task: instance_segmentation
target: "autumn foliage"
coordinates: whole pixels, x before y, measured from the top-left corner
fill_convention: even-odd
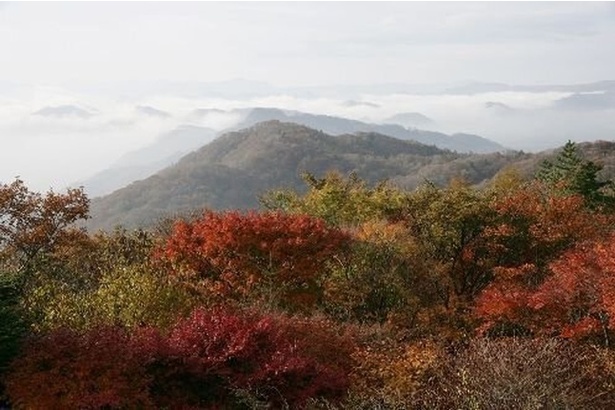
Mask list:
[[[0,406],[32,409],[63,408],[167,408],[171,409],[282,408],[338,409],[487,408],[615,408],[615,219],[612,183],[598,179],[600,166],[583,160],[570,142],[555,161],[545,163],[535,178],[527,180],[511,169],[478,189],[458,178],[444,188],[428,182],[409,192],[385,181],[372,187],[357,177],[331,173],[319,178],[306,173],[307,193],[275,190],[260,197],[267,211],[208,211],[147,230],[88,233],[73,224],[87,216],[87,199],[79,189],[42,195],[30,192],[20,180],[0,187],[0,336]]]
[[[172,273],[197,289],[211,295],[226,297],[245,297],[256,288],[263,286],[272,291],[281,292],[283,303],[300,306],[313,305],[320,296],[320,280],[326,272],[328,265],[344,252],[350,240],[350,236],[339,229],[327,226],[324,221],[305,215],[289,215],[277,212],[242,214],[238,212],[215,213],[209,211],[193,223],[183,221],[176,224],[173,232],[160,252],[160,257],[172,264]]]
[[[559,335],[570,338],[583,338],[592,336],[609,346],[614,328],[615,306],[615,237],[611,236],[602,241],[582,243],[566,252],[559,258],[549,265],[546,278],[533,286],[532,281],[538,274],[535,266],[527,265],[501,272],[500,278],[487,288],[477,303],[477,314],[486,320],[483,329],[498,323],[506,323],[519,325],[536,334],[547,335]]]
[[[15,269],[22,270],[28,269],[35,262],[35,258],[42,253],[50,251],[57,242],[64,239],[72,233],[71,224],[87,217],[89,206],[89,200],[81,189],[70,189],[65,193],[58,193],[51,191],[44,195],[30,191],[20,179],[16,179],[12,184],[0,184],[0,261]]]
[[[17,407],[39,409],[52,408],[90,408],[153,407],[147,389],[149,381],[144,369],[145,359],[137,350],[129,334],[121,329],[109,327],[96,329],[82,335],[68,329],[61,329],[32,340],[27,346],[23,354],[15,361],[7,382],[9,395]]]
[[[293,320],[280,316],[265,316],[254,313],[232,312],[220,308],[211,310],[197,309],[188,317],[178,322],[167,335],[152,328],[143,328],[130,333],[119,327],[103,327],[80,333],[65,329],[57,330],[29,342],[23,355],[16,360],[8,379],[8,392],[17,406],[29,408],[225,408],[233,404],[235,390],[247,390],[258,400],[281,406],[301,407],[309,398],[320,397],[335,401],[343,398],[349,385],[349,374],[352,364],[353,343],[351,338],[340,335],[325,322],[312,320]]]

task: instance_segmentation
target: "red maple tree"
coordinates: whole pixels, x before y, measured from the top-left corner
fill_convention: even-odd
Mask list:
[[[277,212],[257,213],[226,212],[222,213],[206,212],[203,217],[193,222],[180,221],[175,224],[174,229],[163,248],[159,250],[158,256],[171,263],[173,274],[192,286],[226,298],[234,296],[240,297],[248,295],[255,287],[264,285],[284,292],[284,297],[289,304],[300,305],[311,305],[317,300],[321,291],[318,279],[326,272],[327,263],[343,253],[350,241],[350,236],[340,229],[327,226],[323,220],[305,215],[290,215]]]

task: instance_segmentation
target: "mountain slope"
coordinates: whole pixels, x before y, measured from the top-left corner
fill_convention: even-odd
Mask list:
[[[210,142],[216,135],[216,131],[208,128],[192,126],[181,126],[167,133],[162,134],[155,142],[143,148],[125,154],[110,167],[75,185],[84,187],[87,194],[92,197],[101,196],[110,193],[135,181],[148,177],[178,161],[184,155]]]
[[[175,164],[146,179],[134,183],[107,196],[93,199],[91,208],[92,218],[87,226],[91,229],[108,229],[118,224],[129,227],[150,225],[159,218],[181,212],[202,208],[223,209],[246,209],[258,207],[257,196],[271,189],[286,187],[302,192],[306,188],[299,175],[306,170],[320,177],[329,170],[337,170],[343,173],[356,172],[358,176],[372,183],[387,179],[401,188],[412,189],[427,179],[439,185],[447,184],[453,177],[462,177],[472,184],[485,184],[504,167],[512,165],[526,176],[532,175],[543,160],[556,155],[557,149],[535,154],[519,152],[481,154],[461,154],[410,141],[405,141],[375,133],[344,134],[336,137],[296,124],[271,121],[258,124],[250,128],[225,134],[204,147],[185,156]],[[615,178],[615,142],[578,143],[580,151],[585,158],[604,165],[603,178]]]
[[[497,152],[504,151],[504,147],[487,139],[472,134],[456,134],[452,136],[436,132],[407,128],[397,123],[373,124],[339,117],[311,114],[295,111],[289,111],[272,108],[244,108],[227,111],[215,109],[196,109],[190,115],[197,120],[209,116],[217,116],[235,121],[239,123],[228,131],[243,129],[264,121],[276,120],[301,124],[335,136],[365,132],[379,133],[404,140],[410,140],[460,152]],[[192,125],[182,125],[173,130],[163,134],[152,144],[124,155],[108,168],[84,180],[71,185],[85,187],[87,193],[93,198],[108,194],[131,183],[148,177],[174,163],[181,157],[213,140],[218,134],[214,129]],[[137,110],[145,115],[163,117],[171,114],[146,106],[138,106]],[[429,119],[416,113],[405,113],[398,116],[399,123],[413,119]]]
[[[109,195],[92,201],[92,218],[89,228],[110,228],[117,224],[132,226],[150,224],[159,217],[177,212],[206,207],[217,209],[237,208],[242,209],[258,207],[257,196],[267,190],[279,187],[287,187],[299,190],[305,189],[299,174],[306,171],[320,175],[334,169],[344,173],[357,172],[359,176],[371,182],[389,179],[407,188],[415,187],[425,178],[444,183],[453,176],[445,172],[446,165],[475,184],[490,178],[502,167],[513,160],[515,156],[497,153],[478,156],[460,154],[411,141],[405,141],[375,133],[348,134],[335,137],[320,131],[296,124],[268,121],[244,130],[227,133],[198,150],[187,155],[174,165],[149,178],[134,183]],[[479,167],[474,164],[473,160],[491,163],[491,167]]]

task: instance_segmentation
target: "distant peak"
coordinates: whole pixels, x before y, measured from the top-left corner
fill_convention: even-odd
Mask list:
[[[141,106],[141,105],[136,107],[136,111],[140,114],[160,118],[167,118],[172,117],[170,116],[172,115],[165,111],[160,110],[150,106]]]
[[[383,120],[384,123],[398,124],[407,127],[417,127],[434,124],[434,120],[420,113],[416,112],[405,112],[396,114]]]
[[[76,117],[86,119],[96,114],[93,112],[91,112],[77,106],[73,105],[61,105],[59,106],[47,106],[31,114],[34,115],[48,117],[55,117],[59,118],[66,117]]]

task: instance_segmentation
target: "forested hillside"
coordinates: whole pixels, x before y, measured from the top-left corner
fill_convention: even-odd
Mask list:
[[[270,121],[224,135],[198,150],[184,157],[176,164],[146,179],[134,183],[109,195],[92,200],[92,218],[87,225],[92,229],[111,228],[119,224],[130,227],[150,225],[160,218],[197,209],[252,209],[258,207],[258,195],[269,189],[283,187],[301,191],[305,189],[301,176],[305,171],[319,176],[333,169],[345,174],[353,172],[371,184],[386,179],[400,188],[413,189],[426,180],[443,187],[455,178],[461,178],[472,184],[479,185],[486,183],[504,168],[514,165],[525,178],[531,177],[539,163],[555,153],[549,152],[534,154],[518,152],[483,154],[461,154],[410,141],[405,141],[379,134],[363,133],[333,137],[322,132],[296,124]],[[615,175],[615,144],[610,142],[579,144],[580,153],[587,158],[605,164],[601,176],[609,178]]]
[[[513,161],[530,157],[520,153],[506,154],[499,153],[480,155],[461,154],[410,141],[405,141],[375,133],[334,136],[296,124],[270,121],[240,131],[228,133],[185,157],[176,164],[147,179],[136,182],[105,197],[94,199],[92,206],[92,220],[88,223],[91,228],[111,228],[117,224],[132,226],[151,223],[159,217],[177,212],[206,207],[214,209],[245,209],[258,207],[258,194],[273,187],[303,188],[301,173],[310,172],[319,175],[332,169],[344,173],[354,172],[371,183],[384,179],[389,179],[405,188],[413,188],[426,179],[444,184],[454,177],[462,176],[472,183],[477,184],[489,179],[501,168]]]
[[[74,225],[88,216],[89,200],[81,191],[33,193],[19,180],[0,186],[0,342],[0,400],[17,408],[213,408],[377,409],[524,409],[528,408],[607,409],[615,408],[615,185],[601,176],[601,165],[585,158],[575,143],[568,143],[526,178],[511,166],[477,188],[459,178],[442,187],[426,182],[411,190],[384,182],[372,184],[353,174],[303,175],[304,190],[277,188],[261,192],[262,211],[210,211],[156,224],[148,229],[87,233]],[[314,147],[346,150],[344,137],[331,144],[327,135],[302,127],[273,122],[227,136],[212,147],[185,158],[183,164],[216,159],[218,169],[261,170],[260,147],[285,140],[277,155],[281,168],[305,139]],[[375,145],[382,157],[444,158],[452,154],[428,146],[409,144],[375,134],[349,138],[356,156],[367,155]],[[613,147],[611,142],[584,146],[586,154],[601,156]]]

